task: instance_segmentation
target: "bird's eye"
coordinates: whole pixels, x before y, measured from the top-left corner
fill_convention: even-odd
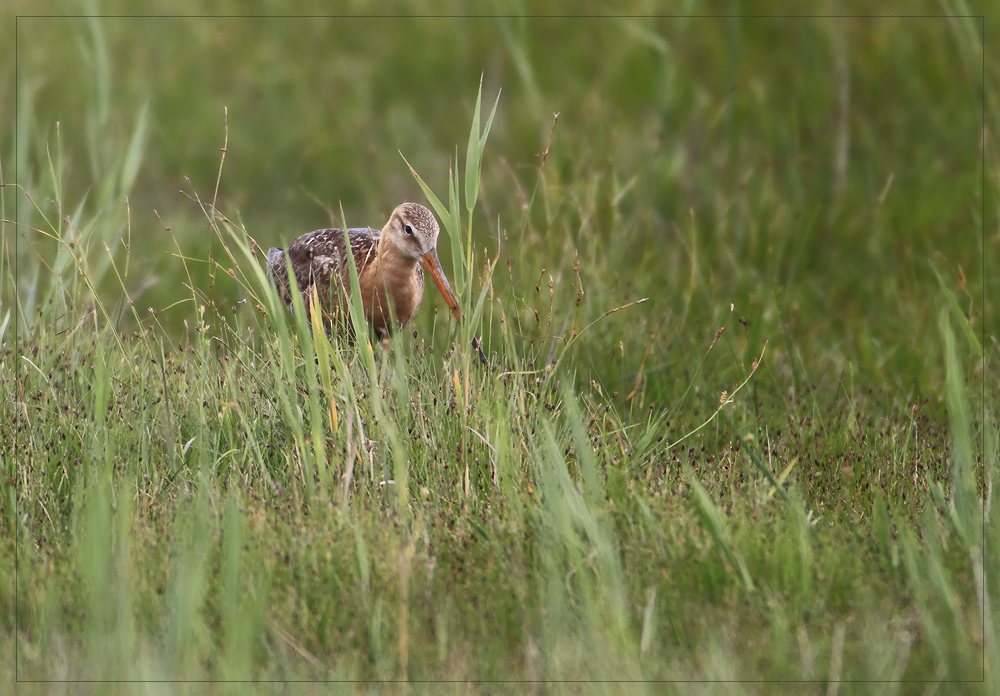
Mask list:
[[[411,225],[409,224],[405,224],[404,227],[404,231],[407,236],[413,236],[413,229]]]

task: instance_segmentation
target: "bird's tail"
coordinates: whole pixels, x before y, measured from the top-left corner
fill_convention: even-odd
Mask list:
[[[267,252],[268,277],[278,291],[280,299],[285,303],[287,307],[291,310],[292,304],[289,297],[288,288],[288,276],[284,254],[284,250],[272,247]]]
[[[267,259],[269,267],[272,271],[276,270],[279,266],[279,264],[283,264],[284,260],[284,255],[282,249],[271,247],[267,253]]]

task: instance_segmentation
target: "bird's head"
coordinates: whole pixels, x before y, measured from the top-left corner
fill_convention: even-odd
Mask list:
[[[382,243],[388,242],[403,256],[414,261],[419,261],[435,283],[457,320],[461,323],[461,316],[458,300],[441,268],[436,249],[440,229],[437,221],[431,211],[421,205],[414,203],[404,203],[396,207],[382,231]]]
[[[436,246],[439,233],[439,225],[433,214],[424,206],[414,203],[404,203],[395,208],[382,231],[383,238],[390,240],[402,255],[413,260],[418,260],[429,252],[436,252]]]

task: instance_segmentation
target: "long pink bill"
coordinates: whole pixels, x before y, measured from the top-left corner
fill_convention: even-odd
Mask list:
[[[460,324],[462,320],[459,303],[458,299],[451,287],[444,273],[435,250],[431,250],[420,257],[421,264],[434,281],[456,319]]]

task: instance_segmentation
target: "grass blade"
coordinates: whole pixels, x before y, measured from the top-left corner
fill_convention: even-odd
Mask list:
[[[473,118],[468,141],[466,163],[466,207],[470,212],[474,209],[478,193],[481,158],[482,151],[480,145],[480,118],[483,75],[482,73],[473,114]]]

